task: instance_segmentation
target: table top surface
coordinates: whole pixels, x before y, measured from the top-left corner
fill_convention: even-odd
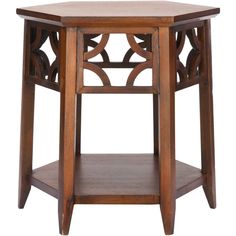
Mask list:
[[[81,1],[79,2],[68,2],[44,5],[20,8],[17,9],[17,14],[21,15],[25,18],[35,18],[56,21],[63,23],[79,22],[86,19],[89,20],[97,18],[102,19],[115,18],[120,19],[125,18],[131,20],[131,18],[142,19],[155,20],[156,23],[161,22],[172,23],[197,18],[215,15],[221,12],[219,8],[187,4],[174,2],[162,1],[117,1],[111,2],[101,1],[91,2]]]

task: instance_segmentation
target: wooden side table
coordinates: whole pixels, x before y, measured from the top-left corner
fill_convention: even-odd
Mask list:
[[[174,227],[175,209],[176,199],[202,185],[211,208],[216,208],[213,117],[211,51],[210,18],[219,13],[219,8],[192,5],[170,2],[138,2],[71,2],[23,8],[17,9],[17,13],[25,18],[24,43],[24,58],[23,71],[21,137],[19,190],[19,208],[23,208],[32,185],[36,187],[58,199],[58,207],[60,234],[68,234],[74,204],[160,204],[164,227],[166,234],[172,234]],[[154,133],[154,147],[153,154],[135,154],[129,155],[123,154],[99,155],[81,154],[80,150],[81,132],[81,96],[84,93],[153,93]],[[59,161],[34,170],[32,168],[33,130],[35,85],[43,86],[60,92],[60,152]],[[175,160],[175,91],[199,84],[200,98],[202,169],[198,169]],[[122,61],[115,62],[111,61],[105,47],[111,34],[125,33],[130,47]],[[113,86],[103,68],[133,68],[126,81],[126,86]],[[135,86],[135,80],[138,74],[148,68],[152,71],[152,86]],[[99,76],[102,82],[103,86],[87,86],[84,82],[84,69],[90,70]],[[48,38],[56,58],[53,62],[49,61],[47,54],[43,51],[42,46]],[[180,60],[180,55],[187,39],[190,43],[192,48],[188,55],[186,63]],[[144,59],[139,62],[133,62],[129,59],[136,53]],[[102,61],[95,61],[91,59],[99,54],[102,56]],[[95,40],[99,35],[101,39],[99,43]]]

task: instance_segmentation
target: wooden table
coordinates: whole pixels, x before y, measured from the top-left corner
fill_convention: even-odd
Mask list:
[[[17,9],[17,13],[25,19],[22,100],[21,137],[19,192],[19,208],[23,208],[32,185],[53,196],[58,199],[58,207],[60,234],[68,234],[74,204],[160,204],[164,227],[166,234],[172,234],[174,229],[176,199],[202,185],[211,209],[216,207],[213,116],[211,50],[210,18],[219,13],[219,8],[192,5],[170,2],[142,2],[71,2],[23,8]],[[152,154],[82,154],[80,150],[81,136],[81,98],[83,93],[153,93],[154,147]],[[35,85],[43,86],[60,92],[60,153],[58,161],[34,170],[32,168],[33,130]],[[199,85],[200,97],[201,137],[201,154],[202,166],[201,170],[175,160],[175,92],[194,85]],[[130,47],[122,61],[111,61],[105,47],[111,34],[125,33]],[[126,80],[126,86],[113,86],[103,68],[132,68],[131,72]],[[145,69],[152,70],[152,84],[148,86],[135,86],[135,78]],[[101,79],[102,86],[86,86],[84,82],[84,69],[92,71]],[[42,50],[42,46],[48,38],[55,56],[55,60],[50,62],[46,53]],[[185,62],[180,60],[186,39],[191,43],[191,49]],[[143,60],[134,62],[130,60],[133,54],[138,54]],[[103,60],[95,61],[91,59],[100,54]],[[100,42],[95,41],[99,34],[101,38]]]

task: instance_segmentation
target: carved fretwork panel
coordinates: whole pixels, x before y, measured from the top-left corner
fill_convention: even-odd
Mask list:
[[[79,43],[83,43],[83,46],[79,46],[79,53],[82,54],[83,66],[79,65],[78,66],[80,69],[78,81],[78,93],[108,92],[112,92],[118,93],[123,92],[140,93],[150,93],[157,92],[157,88],[154,88],[154,83],[156,86],[157,82],[153,83],[152,82],[152,86],[135,86],[134,82],[140,73],[145,70],[153,68],[152,36],[153,34],[150,33],[146,34],[139,34],[125,33],[126,37],[129,47],[130,47],[125,53],[122,61],[110,61],[109,53],[106,49],[106,47],[110,37],[110,33],[98,34],[79,33],[79,38],[82,37],[79,41]],[[132,69],[129,74],[126,78],[121,78],[125,81],[124,86],[115,86],[111,83],[111,79],[106,72],[106,68],[130,68]],[[102,82],[102,86],[85,86],[84,79],[84,70],[89,70],[96,74]],[[131,61],[131,57],[136,53],[143,61]],[[99,55],[101,56],[101,60],[96,61],[90,60]],[[101,37],[98,43],[96,40],[97,37]]]
[[[201,47],[199,38],[198,33],[199,28],[193,28],[189,29],[176,32],[176,52],[177,60],[176,64],[177,70],[176,91],[199,83],[199,69],[201,58]],[[185,61],[181,61],[181,55],[185,53],[186,58]],[[190,49],[189,48],[185,48],[186,43],[187,45],[187,40],[189,41]],[[185,49],[187,49],[187,53],[186,51]]]
[[[30,60],[29,79],[33,82],[39,85],[50,88],[55,90],[59,90],[59,33],[59,29],[54,27],[52,28],[48,25],[42,24],[38,24],[34,25],[33,22],[30,27]],[[43,48],[47,40],[49,41],[50,49],[54,55],[54,59],[50,61],[49,58],[49,52],[44,50]]]

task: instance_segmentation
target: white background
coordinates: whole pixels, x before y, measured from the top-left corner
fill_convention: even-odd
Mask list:
[[[236,95],[235,91],[236,85],[235,71],[236,65],[235,56],[235,41],[236,37],[234,19],[234,10],[233,1],[207,0],[184,0],[189,3],[216,6],[221,7],[221,14],[212,20],[213,71],[214,83],[215,147],[216,156],[217,198],[218,206],[216,210],[210,210],[201,187],[177,200],[175,231],[175,236],[204,235],[235,235],[235,219],[234,214],[236,207],[234,203],[236,195],[234,189],[236,177],[235,140],[236,122],[235,109]],[[40,235],[47,236],[58,235],[57,203],[55,199],[32,187],[31,192],[24,210],[19,210],[17,206],[18,184],[18,169],[21,90],[22,45],[23,31],[23,20],[14,13],[17,7],[57,2],[48,0],[30,1],[17,0],[13,1],[5,1],[1,8],[0,61],[0,107],[1,111],[0,116],[0,213],[0,235],[36,236]],[[82,135],[83,139],[82,152],[152,152],[152,95],[86,95],[83,100],[83,128]],[[90,236],[95,235],[110,236],[133,235],[140,236],[147,235],[151,236],[164,235],[160,213],[158,205],[75,205],[71,226],[70,235]],[[34,168],[58,159],[59,101],[59,94],[43,88],[37,88],[36,95]],[[176,158],[196,166],[200,168],[200,147],[198,93],[198,86],[176,93]]]

